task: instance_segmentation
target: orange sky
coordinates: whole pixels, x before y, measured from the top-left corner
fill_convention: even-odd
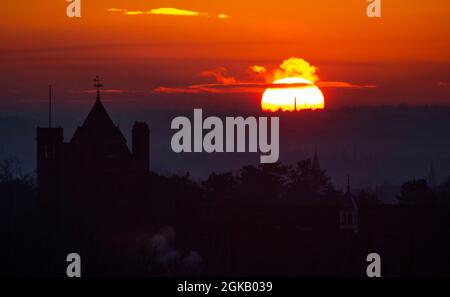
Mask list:
[[[382,19],[369,19],[365,13],[367,4],[366,0],[326,0],[306,1],[294,0],[276,1],[230,0],[200,1],[180,0],[164,1],[82,0],[82,18],[69,20],[65,14],[67,4],[64,0],[18,1],[2,1],[0,13],[0,97],[0,101],[33,99],[33,94],[25,92],[21,97],[20,83],[27,82],[29,92],[35,92],[50,81],[60,85],[65,91],[68,99],[77,97],[77,92],[90,87],[90,80],[97,72],[105,78],[111,88],[144,91],[160,86],[173,87],[208,82],[198,74],[203,71],[224,67],[234,76],[246,79],[247,68],[252,65],[275,67],[291,56],[303,58],[319,68],[320,78],[326,81],[342,81],[359,84],[376,84],[379,88],[395,88],[391,101],[397,103],[449,103],[449,92],[450,36],[448,21],[450,2],[446,0],[421,1],[417,0],[382,0]],[[198,12],[198,16],[173,16],[148,14],[130,15],[107,10],[112,8],[143,12],[164,7],[170,7]],[[428,89],[420,97],[409,99],[411,82],[431,88],[433,97],[427,99]],[[375,94],[385,97],[387,90]],[[376,100],[374,95],[367,94],[370,100]],[[217,18],[222,13],[230,18]],[[405,87],[402,93],[398,87]]]

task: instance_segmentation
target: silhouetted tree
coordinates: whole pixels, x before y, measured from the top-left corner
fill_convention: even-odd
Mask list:
[[[188,172],[185,176],[177,175],[166,178],[164,186],[165,191],[163,200],[164,199],[168,200],[170,206],[169,206],[172,218],[171,221],[186,222],[191,222],[199,217],[204,212],[205,204],[206,206],[204,193],[198,183],[191,179]]]
[[[261,200],[275,199],[279,197],[286,183],[287,167],[278,162],[277,163],[261,164],[256,167],[251,165],[241,168],[239,190],[241,197],[246,198],[253,198]]]
[[[376,195],[375,195],[363,190],[355,197],[356,202],[358,206],[370,206],[377,205],[381,204],[381,202]]]
[[[219,174],[214,173],[210,174],[207,180],[202,183],[206,190],[208,195],[212,196],[214,198],[231,198],[235,194],[236,188],[238,182],[236,177],[230,172]]]
[[[318,197],[332,197],[338,195],[330,181],[330,178],[325,175],[325,171],[312,169],[311,160],[309,159],[297,162],[294,166],[290,166],[288,173],[288,179],[286,197],[293,199],[299,199],[312,201],[317,200]]]
[[[437,187],[436,191],[436,195],[437,203],[440,203],[438,204],[448,207],[446,208],[450,208],[450,177],[448,177],[446,181]]]
[[[22,208],[31,205],[35,192],[35,186],[34,179],[29,175],[24,175],[21,170],[20,162],[16,158],[11,158],[0,161],[0,197],[2,197],[1,206],[2,210],[7,210],[6,214],[11,217],[18,208]]]
[[[26,253],[31,254],[28,252],[20,253],[31,243],[26,241],[34,234],[37,234],[36,229],[36,220],[35,195],[35,186],[34,179],[29,175],[22,174],[20,163],[16,158],[11,158],[0,161],[0,232],[2,240],[0,247],[0,255],[3,257],[0,274],[13,272],[15,267],[26,265]],[[14,258],[11,256],[14,250]],[[14,259],[14,263],[9,261]]]
[[[401,204],[416,205],[431,205],[434,201],[434,194],[428,185],[426,180],[421,179],[417,180],[409,181],[403,184],[401,188],[400,194],[397,198]]]

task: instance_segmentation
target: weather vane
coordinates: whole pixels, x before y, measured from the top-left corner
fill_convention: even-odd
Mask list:
[[[100,79],[98,75],[97,75],[94,80],[95,83],[94,86],[95,87],[97,88],[97,100],[100,100],[100,88],[103,87],[103,84],[102,84]]]

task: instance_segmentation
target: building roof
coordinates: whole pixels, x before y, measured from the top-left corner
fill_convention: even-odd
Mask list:
[[[83,142],[87,140],[91,141],[93,136],[101,138],[99,140],[112,136],[115,139],[127,143],[125,138],[118,127],[114,125],[114,124],[102,103],[100,99],[97,99],[94,105],[81,127],[79,126],[75,132],[72,138],[71,143],[78,143]]]
[[[131,157],[131,153],[126,143],[126,139],[121,132],[118,126],[114,125],[114,124],[99,98],[97,98],[96,102],[82,125],[77,128],[70,142],[72,148],[72,152],[84,160],[85,164],[102,162],[110,162],[113,160],[120,160],[125,161]]]

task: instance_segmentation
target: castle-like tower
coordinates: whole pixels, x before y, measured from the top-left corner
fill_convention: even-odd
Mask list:
[[[135,123],[132,132],[132,151],[128,148],[125,138],[119,128],[114,124],[100,99],[100,81],[97,77],[94,84],[97,89],[97,97],[93,107],[82,125],[77,128],[73,136],[69,142],[64,142],[63,128],[37,128],[37,173],[38,195],[45,217],[50,221],[56,220],[63,204],[68,205],[70,197],[80,202],[85,197],[89,197],[89,202],[94,205],[97,200],[109,199],[110,203],[120,192],[116,188],[132,179],[144,176],[149,172],[149,129],[146,123]]]
[[[63,128],[37,128],[37,174],[38,196],[40,204],[44,240],[48,247],[43,256],[46,260],[46,268],[48,275],[60,275],[64,273],[64,260],[68,252],[93,253],[91,249],[99,244],[94,238],[100,239],[107,234],[128,228],[134,224],[134,216],[130,210],[136,201],[148,197],[148,193],[142,189],[147,184],[146,180],[149,176],[149,129],[146,123],[135,123],[132,132],[132,151],[128,147],[125,138],[118,127],[114,124],[100,99],[100,81],[97,76],[95,83],[97,90],[97,99],[82,125],[78,127],[69,142],[64,141]]]

